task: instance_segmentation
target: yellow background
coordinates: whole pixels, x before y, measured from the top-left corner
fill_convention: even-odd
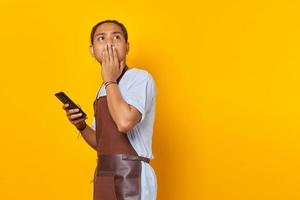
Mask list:
[[[117,19],[124,23],[128,29],[131,48],[128,59],[128,66],[149,70],[156,82],[158,94],[153,149],[155,158],[152,163],[158,178],[158,200],[202,199],[207,200],[300,199],[299,185],[300,177],[299,141],[300,123],[299,86],[300,18],[298,1],[169,1],[50,1],[5,1],[0,2],[1,86],[1,132],[0,199],[62,199],[92,199],[92,180],[96,159],[95,151],[88,147],[82,138],[77,138],[78,133],[68,121],[54,93],[63,90],[87,112],[91,123],[93,112],[92,104],[101,81],[100,66],[90,55],[88,50],[90,29],[99,21],[106,19]]]

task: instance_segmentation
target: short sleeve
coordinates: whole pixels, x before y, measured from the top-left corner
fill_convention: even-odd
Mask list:
[[[96,128],[95,117],[93,117],[93,120],[91,126],[92,129],[96,130]]]
[[[142,76],[138,76],[134,78],[131,82],[126,85],[126,90],[122,95],[125,101],[129,104],[135,107],[141,113],[142,117],[140,121],[141,122],[143,121],[147,112],[153,103],[153,97],[154,99],[156,93],[155,88],[155,84],[151,74],[147,73],[146,75]]]

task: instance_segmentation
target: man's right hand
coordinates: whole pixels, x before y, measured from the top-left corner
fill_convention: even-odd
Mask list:
[[[70,104],[65,104],[64,103],[63,108],[66,112],[66,115],[68,119],[76,128],[80,128],[81,127],[87,122],[84,121],[88,118],[87,117],[83,118],[81,112],[79,112],[79,109],[68,109],[69,105]]]

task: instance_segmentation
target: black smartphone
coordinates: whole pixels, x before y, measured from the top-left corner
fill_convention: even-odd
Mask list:
[[[55,96],[64,104],[69,104],[68,110],[69,109],[76,109],[76,108],[80,110],[78,111],[82,113],[82,117],[84,118],[86,117],[86,113],[76,104],[63,92],[57,92],[59,93],[55,93]]]

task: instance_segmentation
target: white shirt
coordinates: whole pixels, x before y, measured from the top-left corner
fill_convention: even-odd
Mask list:
[[[141,121],[134,126],[127,134],[129,140],[131,144],[139,156],[147,157],[148,158],[153,159],[154,157],[152,153],[152,140],[154,120],[155,116],[156,100],[156,86],[151,74],[145,70],[135,68],[131,68],[126,71],[121,79],[119,83],[119,88],[122,96],[125,101],[129,104],[135,107],[142,115]],[[141,200],[156,200],[157,192],[157,182],[155,173],[152,167],[148,163],[142,162],[141,187]],[[104,85],[97,91],[99,92],[97,98],[101,96],[106,96]],[[94,130],[96,129],[95,116],[91,126]]]

